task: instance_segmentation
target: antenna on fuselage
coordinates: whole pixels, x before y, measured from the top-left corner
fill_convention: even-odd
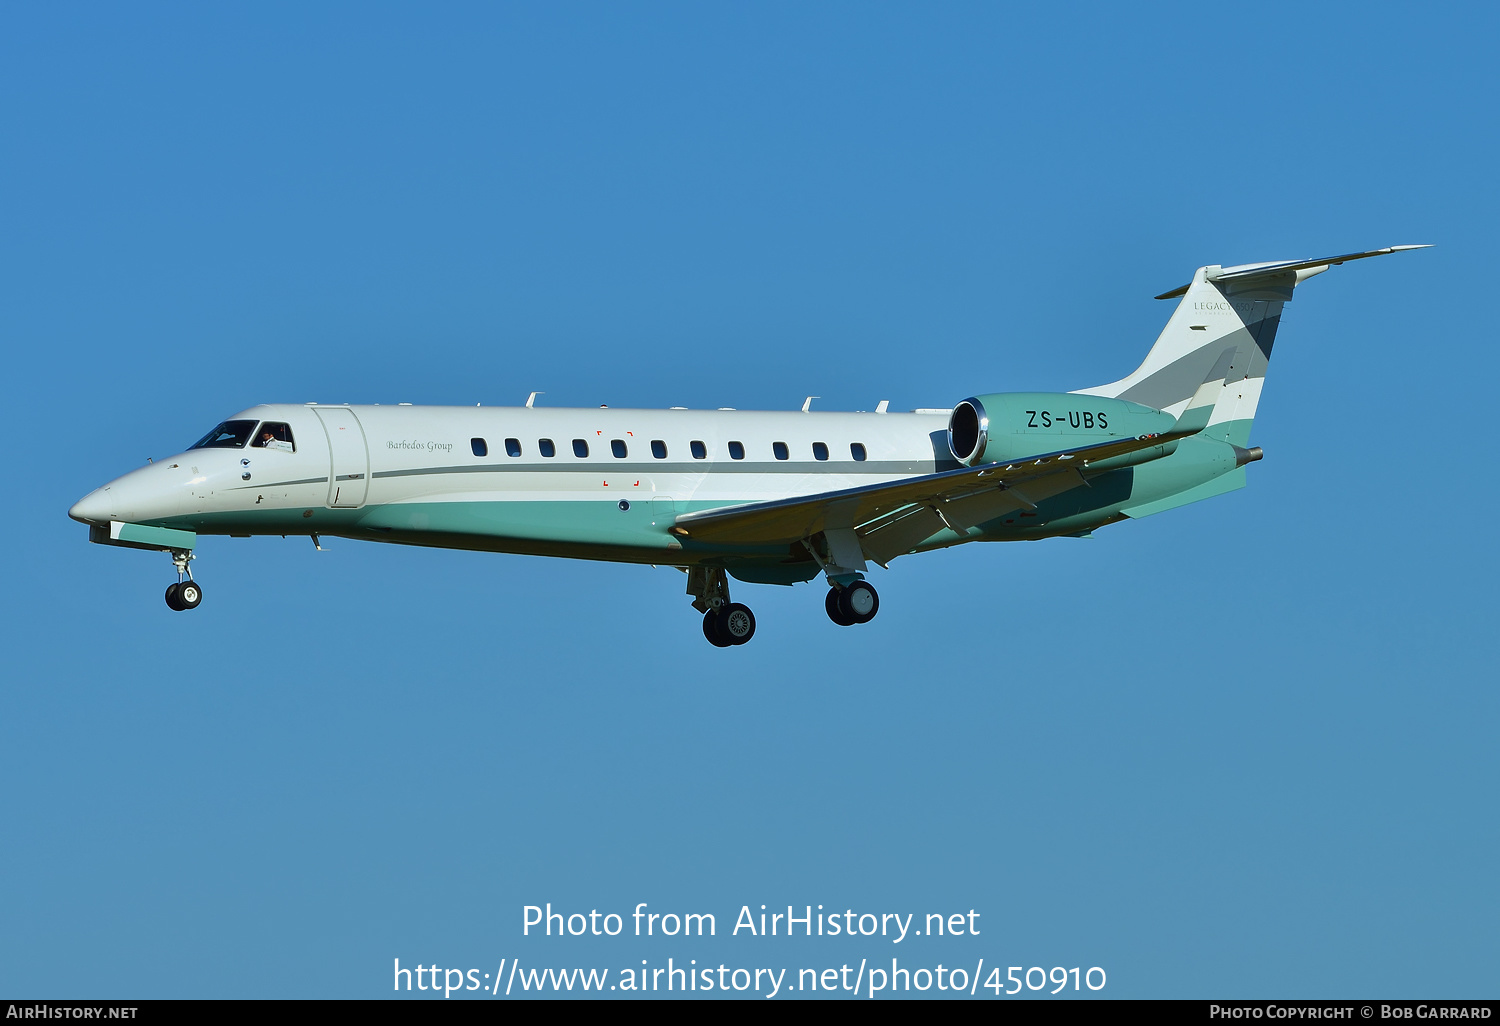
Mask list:
[[[532,408],[536,397],[541,394],[546,394],[542,391],[532,391],[530,394],[525,404],[525,408]]]
[[[815,398],[821,398],[821,396],[808,396],[805,400],[801,408],[801,412],[809,412],[811,403]]]
[[[888,412],[889,400],[881,400],[877,405],[875,412],[881,414]]]

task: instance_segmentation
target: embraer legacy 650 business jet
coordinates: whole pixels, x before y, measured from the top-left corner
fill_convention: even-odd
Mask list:
[[[69,515],[89,525],[91,542],[169,552],[179,575],[164,597],[174,611],[195,608],[203,596],[190,567],[199,534],[330,536],[428,546],[676,566],[683,571],[707,640],[721,647],[745,643],[756,632],[752,611],[730,598],[729,581],[787,585],[827,576],[826,614],[839,626],[873,620],[880,600],[865,576],[868,563],[969,542],[1086,536],[1102,526],[1159,512],[1243,487],[1246,465],[1263,457],[1249,435],[1283,308],[1298,284],[1336,264],[1423,246],[1399,246],[1327,258],[1199,268],[1190,283],[1156,298],[1182,300],[1140,367],[1122,380],[1073,392],[980,394],[947,409],[863,413],[799,412],[536,408],[534,392],[524,407],[262,405],[235,414],[184,452],[126,474],[81,498]]]

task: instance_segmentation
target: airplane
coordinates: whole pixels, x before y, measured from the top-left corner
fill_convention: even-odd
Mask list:
[[[717,648],[745,644],[757,630],[752,610],[730,598],[729,577],[744,583],[788,585],[826,577],[826,615],[840,627],[869,623],[880,609],[867,565],[964,543],[1075,537],[1244,487],[1247,465],[1263,458],[1249,438],[1283,307],[1300,283],[1338,264],[1427,246],[1408,245],[1314,259],[1199,267],[1190,283],[1155,298],[1181,300],[1141,366],[1119,381],[1069,392],[978,393],[949,408],[891,412],[883,400],[872,413],[811,411],[768,411],[538,407],[534,391],[523,407],[283,404],[253,406],[223,421],[183,452],[127,473],[79,499],[68,515],[89,526],[90,542],[170,553],[178,578],[164,594],[172,610],[196,609],[204,595],[190,568],[200,535],[263,535],[331,537],[424,546],[673,566],[683,570],[707,640]]]

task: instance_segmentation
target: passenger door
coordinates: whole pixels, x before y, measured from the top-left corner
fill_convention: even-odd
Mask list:
[[[348,508],[362,506],[367,496],[369,469],[369,460],[365,437],[360,424],[352,410],[342,407],[314,407],[328,438],[331,460],[329,487],[327,506]]]

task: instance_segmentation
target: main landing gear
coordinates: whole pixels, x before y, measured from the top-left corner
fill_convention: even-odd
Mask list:
[[[166,603],[173,611],[183,611],[196,608],[201,602],[203,593],[201,587],[192,577],[188,563],[195,558],[190,550],[171,550],[172,559],[178,573],[179,581],[166,588],[165,599]]]
[[[693,606],[703,612],[703,632],[706,639],[718,648],[745,644],[754,636],[756,624],[754,615],[746,605],[730,601],[726,572],[722,569],[691,566],[688,570],[688,594],[694,596]]]
[[[755,619],[750,609],[742,603],[729,603],[717,609],[712,609],[704,615],[703,631],[707,640],[718,648],[747,643],[753,636],[755,631]]]
[[[729,600],[727,575],[723,569],[692,567],[686,569],[688,576],[688,594],[694,597],[693,606],[704,613],[702,627],[705,638],[716,647],[729,647],[746,643],[755,635],[756,619],[748,606]],[[874,619],[879,609],[879,598],[875,588],[864,579],[850,575],[831,579],[825,602],[826,613],[836,625],[849,626],[867,623]]]
[[[846,585],[833,585],[826,596],[825,609],[830,619],[841,627],[867,623],[875,617],[879,608],[879,597],[874,587],[864,580],[857,580]]]

